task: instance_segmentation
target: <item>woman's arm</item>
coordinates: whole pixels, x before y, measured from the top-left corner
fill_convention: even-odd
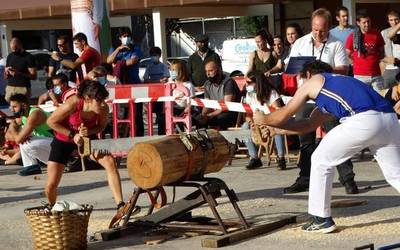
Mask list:
[[[55,131],[66,136],[70,136],[71,130],[63,125],[62,126],[62,121],[64,120],[76,111],[77,103],[78,105],[79,100],[77,96],[71,96],[71,97],[67,99],[65,103],[56,109],[50,116],[47,120],[47,125]]]
[[[275,66],[268,71],[266,71],[270,73],[269,74],[268,76],[272,75],[270,74],[278,73],[282,72],[283,66],[282,60],[276,56],[274,52],[270,55],[273,56],[277,59],[277,62]]]

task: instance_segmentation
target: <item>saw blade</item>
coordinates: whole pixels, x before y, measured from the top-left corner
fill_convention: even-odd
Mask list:
[[[106,154],[112,154],[115,156],[122,156],[126,155],[133,146],[137,143],[144,142],[156,139],[167,137],[167,135],[161,135],[157,136],[132,137],[125,138],[107,139],[91,140],[90,144],[90,148],[91,152],[96,152]],[[237,140],[242,141],[246,140],[251,138],[251,130],[247,129],[236,129],[238,130],[218,131],[229,143],[235,144]]]
[[[133,137],[123,138],[111,139],[107,139],[91,140],[90,144],[90,148],[91,152],[96,152],[105,154],[110,153],[114,155],[126,155],[133,146],[137,143],[143,142],[155,139],[166,137],[165,135],[161,136],[155,136]]]
[[[235,144],[237,140],[241,141],[245,141],[246,140],[251,139],[251,130],[249,129],[236,129],[238,130],[234,130],[220,131],[219,132],[227,141],[233,144]]]

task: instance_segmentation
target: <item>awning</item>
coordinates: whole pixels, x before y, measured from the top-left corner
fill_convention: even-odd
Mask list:
[[[282,0],[108,0],[111,16],[131,14],[129,15],[137,15],[149,13],[155,8],[168,7],[193,6],[221,6],[248,5],[265,4],[277,2],[282,2]],[[0,5],[0,21],[9,20],[33,19],[44,18],[64,18],[70,15],[70,0],[10,0]]]

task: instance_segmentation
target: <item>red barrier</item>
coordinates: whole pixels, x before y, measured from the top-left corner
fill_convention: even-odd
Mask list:
[[[140,84],[118,85],[111,86],[107,87],[109,92],[109,96],[108,100],[122,99],[126,99],[126,102],[122,101],[119,103],[112,103],[113,121],[113,138],[118,138],[118,124],[124,123],[130,125],[130,136],[133,137],[135,136],[135,104],[133,101],[134,98],[156,98],[164,96],[170,96],[172,93],[172,83],[149,83],[147,84]],[[148,107],[148,113],[147,117],[148,121],[148,134],[149,136],[153,135],[153,120],[152,107],[151,103],[147,103]],[[118,119],[118,112],[121,104],[125,103],[129,104],[128,105],[128,118]],[[173,108],[171,108],[172,104],[167,104],[173,102],[166,102],[165,105],[166,122],[170,122],[173,115]],[[167,129],[167,134],[170,134],[174,131]]]

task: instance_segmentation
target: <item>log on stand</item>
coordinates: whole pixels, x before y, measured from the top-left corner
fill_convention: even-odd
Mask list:
[[[212,147],[207,149],[196,144],[197,142],[193,140],[193,150],[189,151],[182,142],[179,135],[170,136],[159,139],[138,143],[130,150],[127,160],[128,173],[134,183],[139,187],[145,189],[150,189],[183,180],[193,179],[194,176],[200,176],[204,174],[220,171],[225,166],[229,159],[230,155],[230,149],[229,144],[223,136],[214,130],[208,130],[208,141],[212,143]]]
[[[204,232],[215,231],[221,233],[224,238],[211,238],[203,242],[203,246],[217,247],[249,238],[255,235],[268,232],[290,223],[293,223],[293,219],[284,218],[269,225],[249,225],[238,205],[238,198],[234,190],[229,188],[222,179],[205,177],[205,174],[220,171],[229,160],[232,148],[227,139],[215,130],[208,130],[203,132],[197,131],[193,133],[170,136],[138,143],[128,152],[127,166],[130,177],[137,187],[126,205],[126,212],[122,215],[118,215],[116,220],[111,221],[109,230],[97,232],[94,238],[104,240],[111,240],[129,234],[140,234],[165,230],[172,232],[179,230],[192,230]],[[160,194],[162,200],[163,186],[169,186],[196,189],[184,197],[167,205],[158,207],[157,198]],[[221,217],[217,208],[219,204],[217,199],[222,196],[223,191],[236,213],[235,224],[233,228]],[[201,223],[191,216],[190,211],[207,203],[215,219],[214,223]],[[151,203],[148,209],[147,215],[130,220],[140,195],[147,193],[150,197]],[[188,224],[181,224],[184,220]],[[160,209],[154,212],[154,208]],[[154,197],[151,193],[155,192]],[[166,197],[164,192],[164,201]]]

